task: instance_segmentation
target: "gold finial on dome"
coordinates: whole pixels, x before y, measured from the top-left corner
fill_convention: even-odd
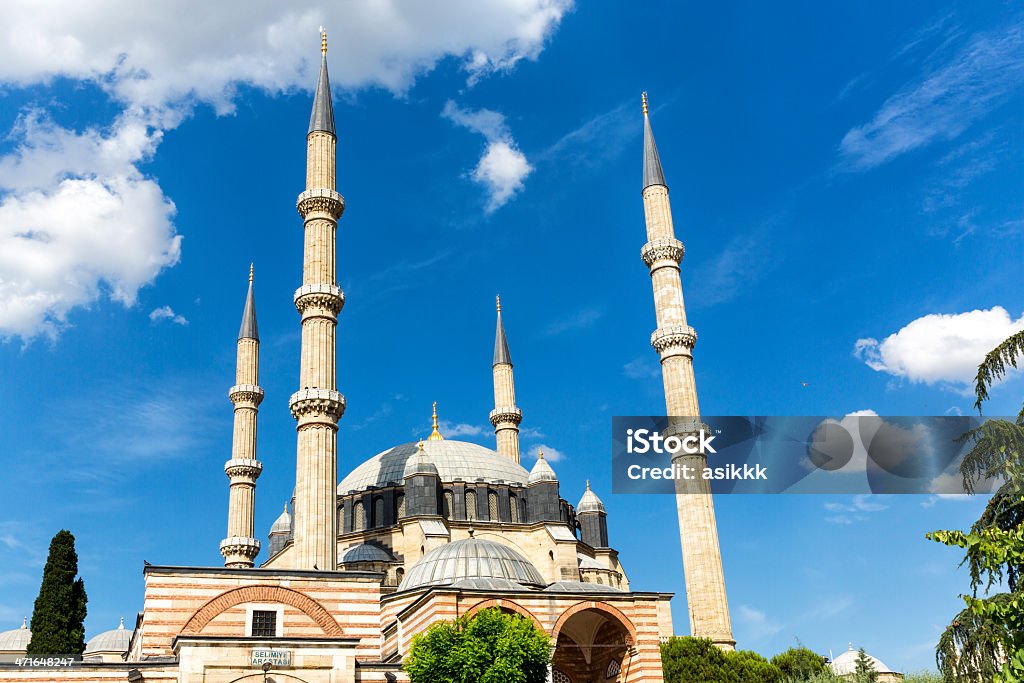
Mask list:
[[[648,115],[648,103],[647,92],[643,90],[642,95],[642,110],[644,115]]]
[[[321,50],[323,55],[326,55],[327,51],[327,36],[326,29],[321,25],[319,29],[321,37]]]
[[[421,454],[425,449],[423,440],[422,439],[418,441],[418,450]]]
[[[437,441],[444,440],[444,438],[439,431],[438,426],[437,405],[437,401],[433,402],[432,427],[432,431],[428,439],[430,441]]]
[[[543,452],[541,448],[538,448],[538,460],[543,460],[544,458]]]
[[[586,487],[586,490],[589,491],[591,490],[589,479],[587,479],[585,483]]]

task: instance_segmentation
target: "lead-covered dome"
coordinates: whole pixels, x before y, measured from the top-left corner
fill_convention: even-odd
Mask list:
[[[843,676],[856,673],[856,664],[859,653],[851,644],[848,650],[838,656],[831,662],[830,667],[835,675]],[[886,665],[882,661],[871,655],[866,653],[867,658],[871,663],[876,673],[883,674],[896,673]]]
[[[27,623],[23,623],[21,627],[17,629],[0,632],[0,652],[23,652],[27,649],[32,633],[27,627]]]
[[[470,538],[448,543],[429,552],[410,568],[399,587],[400,591],[427,586],[451,585],[465,580],[482,579],[506,580],[522,586],[543,587],[546,582],[534,565],[515,549],[500,543],[484,539]]]
[[[485,447],[472,443],[450,440],[423,441],[425,456],[437,469],[441,482],[463,481],[472,482],[480,480],[496,483],[501,482],[524,486],[530,474],[518,464]],[[372,486],[402,485],[407,461],[419,451],[417,441],[396,446],[376,455],[358,466],[342,480],[338,487],[338,493],[343,496],[351,491],[364,490]]]
[[[90,639],[86,645],[84,653],[86,655],[105,653],[123,653],[127,651],[130,643],[132,632],[126,629],[122,618],[118,628],[106,631],[99,634]]]

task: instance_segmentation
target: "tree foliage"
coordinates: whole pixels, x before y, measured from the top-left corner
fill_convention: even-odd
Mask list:
[[[857,659],[855,661],[855,665],[853,681],[856,683],[877,683],[878,675],[873,662],[868,656],[864,648],[862,646],[858,651]]]
[[[481,610],[471,617],[463,616],[453,622],[439,622],[414,637],[409,654],[404,663],[404,667],[413,683],[545,683],[550,656],[550,638],[529,619],[517,614],[507,614],[496,608]]]
[[[1023,405],[1015,420],[990,420],[960,438],[972,446],[960,466],[966,489],[972,493],[977,479],[998,478],[1005,482],[989,502],[983,514],[967,533],[960,531],[937,531],[926,535],[932,540],[964,550],[971,579],[971,594],[962,596],[966,606],[944,631],[938,644],[936,659],[946,681],[993,681],[1004,683],[1024,682],[1024,593],[1020,580],[1024,562],[1024,412]],[[1010,337],[986,356],[977,373],[975,406],[980,412],[992,385],[1003,377],[1024,352],[1024,334],[1023,330]],[[979,597],[979,591],[986,593],[1005,582],[1010,591]]]
[[[770,660],[782,673],[786,681],[806,681],[828,669],[825,658],[805,647],[794,647],[776,655]]]
[[[760,655],[749,651],[725,652],[714,645],[711,640],[691,637],[673,637],[661,646],[664,681],[668,683],[782,683],[783,675],[780,669]]]
[[[32,634],[27,649],[27,655],[80,655],[85,651],[84,623],[87,599],[83,579],[76,578],[78,571],[78,561],[73,534],[66,530],[60,530],[51,541],[47,561],[44,568],[40,590],[35,602],[30,626]]]

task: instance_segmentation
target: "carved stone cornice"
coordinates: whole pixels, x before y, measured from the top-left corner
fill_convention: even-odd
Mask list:
[[[294,393],[290,398],[290,407],[293,417],[303,423],[311,423],[324,422],[335,427],[346,408],[346,398],[336,390],[307,388]]]
[[[674,238],[659,237],[648,242],[641,248],[641,256],[647,266],[650,267],[656,262],[664,260],[669,260],[679,264],[683,258],[685,251],[682,242]]]
[[[345,208],[344,198],[336,191],[325,188],[314,188],[302,192],[297,199],[296,206],[300,215],[305,219],[312,214],[316,213],[329,215],[335,221],[339,219]]]
[[[344,292],[335,285],[323,283],[303,285],[294,292],[294,300],[297,310],[305,317],[321,316],[330,318],[336,321],[338,314],[343,307],[345,300]]]
[[[656,329],[651,336],[651,344],[655,350],[662,354],[676,350],[683,352],[687,355],[691,354],[697,339],[696,331],[691,326],[674,325]]]
[[[264,391],[260,386],[251,384],[242,384],[230,387],[228,396],[232,403],[238,404],[244,402],[252,403],[258,407],[264,398]]]
[[[512,424],[518,427],[522,419],[522,411],[514,406],[510,407],[506,406],[504,407],[498,407],[491,411],[489,415],[490,422],[496,427],[500,424]]]
[[[249,480],[254,483],[261,473],[262,469],[262,463],[254,459],[231,459],[226,462],[224,466],[225,473],[232,479],[239,478]]]

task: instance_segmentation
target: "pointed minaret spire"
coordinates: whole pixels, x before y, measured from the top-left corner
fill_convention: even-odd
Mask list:
[[[326,31],[322,25],[320,28],[322,57],[319,77],[316,89],[308,133],[319,131],[327,132],[333,135],[335,131],[333,108],[327,64],[327,36]]]
[[[507,364],[511,365],[511,360],[506,336],[502,322],[500,296],[496,296],[497,322],[493,365],[500,364]]]
[[[289,566],[296,569],[316,569],[333,572],[337,567],[337,426],[346,406],[345,397],[338,391],[336,339],[338,316],[344,304],[344,295],[337,283],[337,247],[338,223],[346,204],[337,190],[337,147],[326,58],[326,33],[321,30],[321,67],[306,144],[307,161],[305,190],[298,197],[296,207],[303,221],[304,256],[301,286],[295,291],[294,302],[302,320],[299,390],[290,397],[291,413],[297,422],[296,479],[292,518],[293,542]]]
[[[257,410],[264,397],[263,389],[258,385],[259,345],[253,287],[253,267],[250,263],[248,291],[237,345],[236,364],[236,383],[229,391],[229,397],[234,406],[234,423],[231,459],[226,462],[224,468],[230,482],[227,536],[220,544],[220,550],[225,559],[225,566],[240,568],[253,567],[255,558],[260,551],[260,543],[254,536],[255,485],[263,466],[256,458]]]
[[[642,107],[644,119],[644,143],[643,166],[643,189],[655,185],[662,185],[667,187],[649,118],[647,92],[642,92]]]
[[[242,320],[238,339],[251,339],[259,341],[253,286],[254,270],[253,265],[251,262],[249,274],[249,286],[246,300],[243,312]]]
[[[642,258],[649,269],[653,287],[657,328],[651,336],[651,344],[659,354],[662,371],[667,415],[671,416],[665,436],[690,434],[701,428],[698,400],[694,379],[693,352],[697,334],[687,321],[680,276],[680,263],[684,254],[683,244],[675,236],[668,191],[665,183],[650,124],[645,93],[644,98],[644,171],[642,196],[648,241],[641,250]],[[722,649],[730,650],[734,648],[714,507],[708,480],[699,477],[691,480],[676,479],[676,502],[683,555],[685,584],[690,617],[690,635],[711,640]],[[672,462],[702,472],[706,464],[705,454],[676,454]]]
[[[518,464],[520,460],[519,443],[518,436],[522,413],[516,406],[515,399],[513,368],[502,321],[500,296],[496,298],[497,322],[492,368],[495,402],[495,408],[490,414],[490,420],[495,428],[498,452]]]

